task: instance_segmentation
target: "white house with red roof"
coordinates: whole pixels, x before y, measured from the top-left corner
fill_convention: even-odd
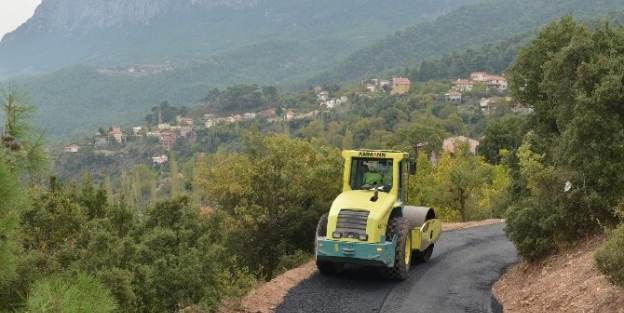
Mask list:
[[[456,79],[458,80],[452,82],[452,90],[460,92],[467,92],[472,91],[472,90],[474,86],[474,82],[470,80],[466,79]]]

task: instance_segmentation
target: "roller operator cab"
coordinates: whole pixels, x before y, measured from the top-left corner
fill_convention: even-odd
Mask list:
[[[329,212],[321,217],[317,226],[316,243],[316,265],[321,274],[336,274],[342,271],[345,264],[360,264],[380,267],[383,277],[400,281],[406,278],[412,261],[425,262],[430,259],[434,245],[441,233],[441,223],[432,208],[406,205],[406,193],[409,175],[415,174],[416,164],[405,152],[380,150],[347,150],[342,153],[345,160],[342,193],[334,200]]]

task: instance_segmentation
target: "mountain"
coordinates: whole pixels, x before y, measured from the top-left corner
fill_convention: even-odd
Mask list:
[[[462,5],[481,2],[485,0],[390,0],[386,1],[366,0],[316,0],[312,1],[296,0],[52,0],[43,0],[32,18],[13,32],[5,35],[0,43],[0,77],[47,72],[74,65],[110,67],[121,65],[172,62],[178,66],[212,61],[215,55],[261,45],[269,45],[274,41],[292,41],[300,43],[332,42],[333,54],[316,59],[304,59],[299,62],[317,62],[331,60],[369,44],[388,34],[419,22],[445,14]]]
[[[0,67],[18,69],[23,73],[65,68],[19,80],[33,95],[34,104],[39,108],[38,124],[46,128],[50,137],[66,139],[92,131],[101,126],[138,124],[150,109],[165,100],[175,105],[195,105],[214,88],[223,88],[237,84],[255,84],[283,89],[299,89],[326,83],[352,84],[360,79],[403,74],[406,67],[418,67],[421,61],[445,54],[465,55],[474,52],[477,56],[460,64],[465,71],[489,68],[503,69],[512,62],[520,43],[541,26],[566,14],[593,20],[604,19],[608,12],[622,12],[624,5],[621,0],[549,0],[437,1],[433,0],[391,1],[345,0],[338,2],[326,0],[206,1],[154,0],[153,3],[169,3],[151,15],[141,13],[149,10],[139,10],[120,22],[97,22],[84,18],[38,28],[30,20],[0,42]],[[125,2],[116,0],[108,1],[84,0],[73,3],[87,12],[88,3],[100,3],[111,10]],[[25,41],[41,47],[32,52],[8,53],[22,48]],[[72,2],[68,0],[44,0],[41,6]],[[55,16],[39,7],[34,16]],[[66,25],[84,25],[80,29]]]

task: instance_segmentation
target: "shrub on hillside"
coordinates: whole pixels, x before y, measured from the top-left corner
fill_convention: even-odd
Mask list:
[[[609,232],[610,239],[601,245],[594,254],[594,259],[597,269],[606,276],[609,282],[615,285],[624,287],[624,250],[621,248],[624,247],[624,224],[620,224],[617,228]]]
[[[553,214],[549,214],[547,210],[533,205],[528,205],[521,207],[512,207],[507,211],[505,232],[507,236],[514,244],[518,253],[524,260],[533,261],[549,254],[556,249],[554,229],[548,224],[557,216]]]

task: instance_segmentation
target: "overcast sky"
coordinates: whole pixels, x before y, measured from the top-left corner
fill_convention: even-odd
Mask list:
[[[0,0],[0,38],[7,33],[12,31],[25,22],[32,16],[36,7],[40,4],[42,0]]]

